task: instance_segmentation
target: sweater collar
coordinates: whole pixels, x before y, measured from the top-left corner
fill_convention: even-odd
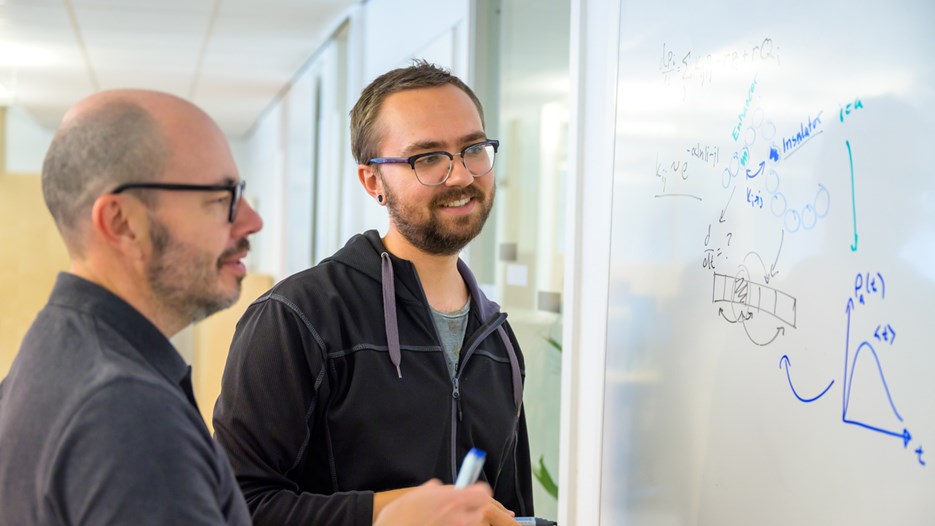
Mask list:
[[[136,352],[141,356],[157,371],[171,383],[179,386],[194,405],[191,378],[191,369],[163,333],[148,319],[123,299],[101,286],[71,273],[61,272],[58,276],[49,299],[49,304],[58,306],[84,313],[114,330],[130,344],[126,352]]]

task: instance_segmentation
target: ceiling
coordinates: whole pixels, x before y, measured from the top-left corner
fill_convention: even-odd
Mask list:
[[[117,88],[143,88],[165,91],[189,99],[205,109],[230,137],[243,137],[312,55],[341,24],[352,6],[363,0],[96,0],[0,0],[0,106],[17,106],[25,109],[43,126],[54,130],[68,106],[95,91]]]

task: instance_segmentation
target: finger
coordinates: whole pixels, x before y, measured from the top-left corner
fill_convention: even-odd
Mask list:
[[[491,488],[485,484],[476,484],[457,491],[460,492],[472,501],[477,503],[478,507],[486,506],[491,500]]]
[[[497,501],[492,501],[485,510],[484,519],[492,526],[516,526],[516,522],[514,519],[514,513],[499,506],[492,505]]]
[[[511,515],[511,516],[516,514],[511,511],[509,510],[503,505],[499,502],[494,499],[490,499],[491,504],[503,512]]]
[[[492,496],[492,488],[485,482],[478,482],[468,487],[470,488],[481,489],[487,494],[488,498]]]
[[[442,484],[440,480],[436,478],[434,478],[427,481],[420,486],[425,487],[432,487],[441,486]]]

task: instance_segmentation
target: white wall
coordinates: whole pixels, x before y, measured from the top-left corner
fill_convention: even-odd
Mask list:
[[[349,38],[346,30],[323,50],[315,67],[317,105],[314,142],[315,166],[313,172],[315,179],[312,184],[313,220],[304,227],[313,229],[312,265],[333,253],[344,244],[338,219],[340,215],[344,182],[353,179],[349,174],[350,169],[344,167],[354,166],[349,151],[349,138],[346,128],[346,112]]]
[[[272,275],[276,278],[282,277],[284,270],[283,243],[282,197],[284,157],[282,145],[282,119],[281,104],[276,103],[259,122],[250,138],[245,140],[239,167],[242,178],[247,181],[246,197],[262,217],[264,223],[263,230],[253,238],[251,271]]]
[[[364,13],[364,25],[366,32],[363,58],[365,83],[387,70],[406,64],[408,59],[429,48],[431,44],[455,30],[453,45],[455,56],[442,64],[452,67],[455,74],[461,76],[467,73],[468,52],[469,14],[470,3],[466,0],[410,0],[403,2],[392,0],[373,0],[367,3]],[[447,57],[435,56],[441,61]]]
[[[7,173],[40,173],[44,157],[54,134],[54,130],[50,130],[38,124],[26,111],[19,107],[13,106],[6,109],[6,144],[5,149],[6,169]]]
[[[340,181],[345,171],[345,155],[349,159],[343,89],[344,80],[339,78],[347,69],[341,64],[344,42],[328,42],[295,79],[282,98],[274,102],[258,121],[252,133],[242,141],[241,156],[238,161],[243,178],[248,181],[247,197],[254,200],[257,209],[264,221],[264,228],[255,238],[254,245],[257,256],[250,261],[252,270],[272,275],[277,280],[309,267],[341,246],[345,240],[338,237],[342,187]]]
[[[283,273],[290,274],[303,270],[311,265],[312,239],[311,224],[312,226],[313,152],[314,136],[313,123],[315,107],[315,77],[310,69],[305,71],[296,81],[282,102],[284,165],[283,228]]]

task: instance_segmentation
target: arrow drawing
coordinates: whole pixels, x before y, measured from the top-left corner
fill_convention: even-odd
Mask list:
[[[762,347],[770,344],[778,338],[781,334],[784,335],[785,331],[785,327],[781,326],[776,327],[776,331],[774,335],[768,341],[764,342],[760,342],[753,338],[746,326],[746,324],[742,324],[750,341],[755,344]]]
[[[784,228],[781,232],[781,238],[779,248],[777,252],[777,255],[773,263],[771,264],[769,272],[764,277],[766,284],[768,284],[770,279],[779,273],[775,269],[778,262],[779,256],[781,252],[782,247],[784,238]]]
[[[733,324],[736,323],[750,320],[754,314],[751,312],[741,312],[737,319],[731,319],[727,317],[724,313],[723,306],[719,310],[719,315],[726,321]]]
[[[848,418],[848,414],[854,373],[860,356],[863,351],[869,351],[875,365],[886,396],[893,414],[899,422],[903,422],[903,418],[898,411],[891,396],[881,363],[875,350],[869,342],[865,341],[859,344],[852,361],[849,357],[849,341],[851,321],[851,314],[855,307],[853,299],[849,299],[846,307],[847,319],[847,326],[845,360],[845,371],[844,380],[842,422],[854,425],[873,431],[902,439],[905,448],[912,437],[909,431],[905,428],[900,432]]]
[[[728,206],[732,197],[733,196],[736,189],[736,185],[732,189],[731,193],[727,202],[725,205],[725,207],[721,210],[718,222],[721,223],[725,222],[725,221],[724,217]]]
[[[854,171],[852,153],[851,147],[849,141],[845,140],[848,151],[850,167],[852,198],[854,242],[850,247],[853,252],[857,252],[858,242],[857,224],[856,211],[856,199],[855,194]]]
[[[765,161],[761,161],[763,162],[759,163],[759,167],[757,171],[751,175],[751,173],[750,169],[746,169],[746,175],[747,179],[751,179],[755,178],[761,173],[762,173],[765,167]]]

